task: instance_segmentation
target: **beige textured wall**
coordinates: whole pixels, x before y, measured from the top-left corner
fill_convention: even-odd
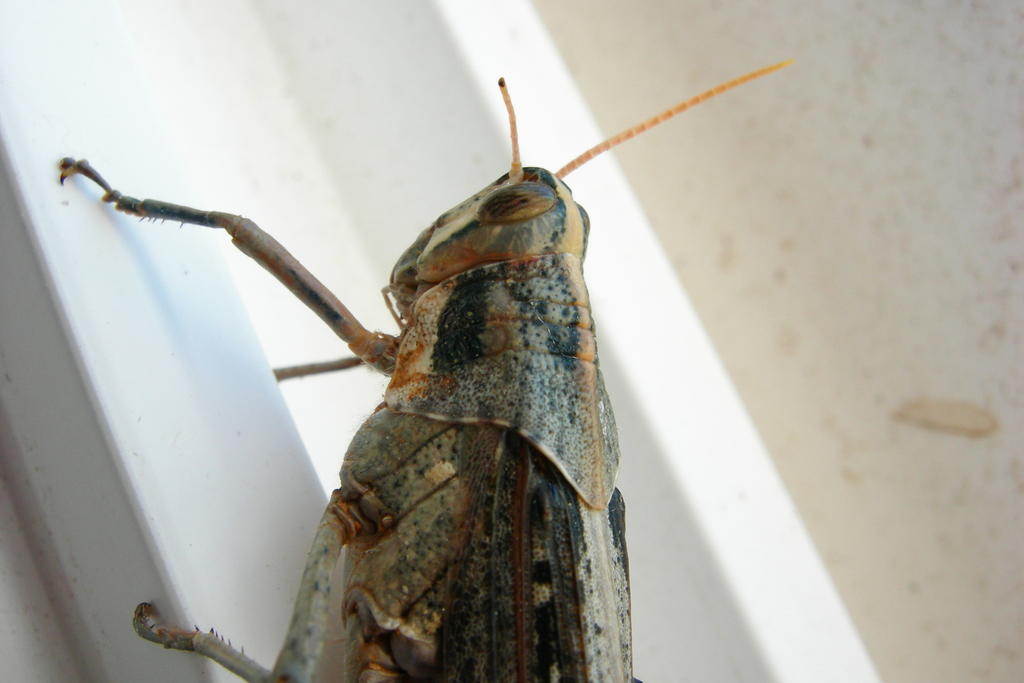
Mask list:
[[[763,65],[794,57],[795,66],[719,98],[617,153],[735,381],[885,681],[894,682],[1024,681],[1024,196],[1024,82],[1024,14],[1014,2],[908,4],[713,2],[536,0],[536,4],[606,133],[612,133],[683,97]],[[671,340],[660,340],[663,353],[672,353]]]

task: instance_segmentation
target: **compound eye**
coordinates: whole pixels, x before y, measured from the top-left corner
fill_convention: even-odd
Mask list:
[[[544,184],[527,182],[498,188],[488,195],[477,210],[477,218],[481,224],[499,224],[523,222],[538,216],[548,211],[556,204],[557,198],[554,190]]]

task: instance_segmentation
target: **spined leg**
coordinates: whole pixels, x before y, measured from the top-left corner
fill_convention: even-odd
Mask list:
[[[83,175],[104,189],[103,201],[114,205],[115,209],[127,214],[147,218],[160,219],[226,230],[231,236],[234,245],[264,267],[329,325],[362,361],[387,375],[393,371],[397,345],[396,337],[366,330],[340,300],[291,255],[284,247],[252,221],[236,215],[213,211],[204,211],[156,200],[140,200],[126,196],[111,187],[86,160],[63,158],[59,164],[61,182],[74,175]]]
[[[138,635],[147,640],[162,645],[167,649],[195,652],[212,660],[250,683],[266,683],[271,681],[271,672],[228,644],[211,630],[210,633],[173,627],[169,628],[157,627],[151,624],[152,619],[158,615],[154,607],[147,603],[142,603],[136,608],[133,620],[133,626]]]
[[[152,606],[145,603],[137,607],[133,624],[140,637],[170,649],[195,652],[218,663],[250,683],[267,683],[271,682],[308,683],[312,680],[323,645],[329,605],[331,575],[342,546],[348,543],[360,530],[359,518],[349,513],[346,501],[342,500],[340,491],[335,490],[317,528],[302,579],[286,638],[273,670],[268,671],[226,643],[216,634],[178,628],[158,628],[150,625],[150,618],[155,615]]]

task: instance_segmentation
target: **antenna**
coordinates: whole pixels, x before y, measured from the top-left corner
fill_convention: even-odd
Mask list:
[[[524,174],[520,156],[516,118],[509,93],[503,76],[498,82],[509,117],[510,132],[512,151],[512,158],[511,169],[509,175],[509,184],[516,184],[523,181]]]
[[[649,119],[609,138],[585,152],[561,168],[555,175],[562,178],[600,154],[636,136],[690,108],[726,91],[788,66],[795,61],[791,59],[780,63],[760,69],[712,88],[688,100],[681,102]],[[513,125],[513,139],[515,140],[514,123]],[[511,117],[511,105],[509,107]]]

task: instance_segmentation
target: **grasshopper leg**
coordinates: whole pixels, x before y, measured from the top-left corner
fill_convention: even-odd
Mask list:
[[[139,217],[177,221],[183,223],[226,230],[231,235],[233,244],[270,272],[332,328],[335,332],[363,362],[386,374],[393,372],[398,340],[394,336],[366,330],[336,296],[303,266],[278,242],[252,221],[237,215],[213,211],[205,211],[161,201],[129,197],[112,188],[87,161],[64,158],[59,164],[61,182],[74,175],[82,175],[100,186],[104,191],[103,201],[112,204],[116,210]]]
[[[362,525],[358,512],[350,512],[340,490],[335,490],[317,528],[302,578],[285,641],[274,667],[271,680],[298,683],[310,683],[313,679],[323,646],[326,633],[331,586],[331,576],[342,547],[361,531]]]
[[[362,359],[355,357],[349,357],[332,361],[285,367],[273,369],[275,377],[279,382],[289,379],[343,370],[359,366],[363,364]]]
[[[271,672],[261,666],[243,653],[235,649],[213,632],[206,633],[196,630],[155,627],[151,624],[152,619],[158,616],[155,608],[147,603],[142,603],[136,609],[133,621],[134,630],[146,640],[162,645],[167,649],[195,652],[212,660],[250,683],[266,683],[270,681]]]
[[[327,626],[331,575],[342,546],[360,531],[362,525],[358,513],[349,513],[347,502],[341,499],[341,490],[335,490],[317,528],[302,578],[285,641],[273,670],[269,671],[227,643],[212,631],[208,633],[190,629],[155,627],[150,623],[157,615],[154,607],[146,603],[140,604],[135,611],[133,626],[140,637],[169,649],[193,652],[209,658],[250,683],[264,683],[283,681],[291,683],[311,683],[322,649]]]

